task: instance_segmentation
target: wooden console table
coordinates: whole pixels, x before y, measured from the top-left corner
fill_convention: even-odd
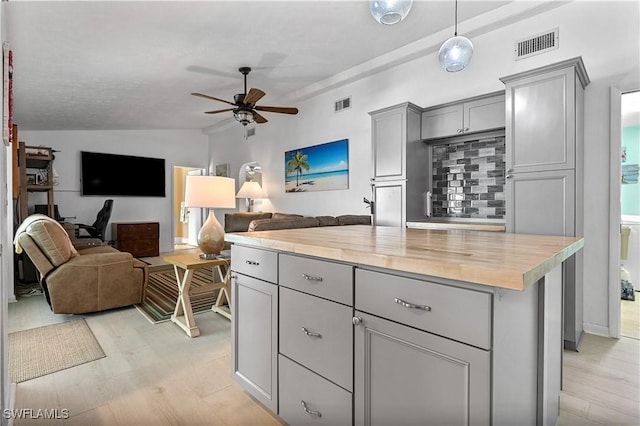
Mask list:
[[[131,253],[135,257],[146,257],[159,256],[159,222],[121,222],[119,223],[112,223],[112,237],[118,250]]]
[[[212,307],[212,311],[216,312],[230,319],[230,310],[222,305],[226,302],[230,305],[230,288],[229,271],[230,259],[213,259],[207,260],[199,258],[199,253],[188,253],[186,254],[171,255],[163,258],[163,260],[173,265],[179,292],[179,294],[174,313],[171,317],[171,321],[175,323],[179,326],[191,337],[196,337],[200,335],[200,331],[195,322],[190,299],[190,289],[191,283],[195,270],[207,267],[213,267],[214,271],[212,278],[215,278],[216,271],[221,280],[219,283],[214,280],[209,284],[198,288],[198,292],[212,292],[217,289],[220,290],[216,302]]]

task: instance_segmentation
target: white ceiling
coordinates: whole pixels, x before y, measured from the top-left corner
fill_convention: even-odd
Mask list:
[[[190,92],[200,92],[231,101],[234,94],[243,92],[242,76],[236,70],[241,66],[253,67],[247,86],[260,88],[267,93],[258,105],[295,106],[295,101],[341,82],[334,77],[342,73],[352,79],[359,74],[347,71],[366,68],[366,62],[378,57],[393,56],[387,63],[396,63],[414,58],[417,51],[404,55],[402,47],[440,32],[443,41],[452,34],[454,1],[415,0],[407,19],[393,27],[377,24],[369,13],[367,1],[37,1],[2,1],[5,36],[13,53],[14,121],[22,130],[139,129],[205,129],[229,121],[231,113],[208,115],[203,111],[226,108],[226,104],[191,96]],[[532,15],[535,6],[549,8],[563,2],[537,1],[524,2],[459,0],[459,30],[464,33],[464,22],[486,16],[484,27],[477,25],[473,29],[478,33]],[[515,8],[516,3],[528,3],[526,7]],[[513,6],[512,14],[502,11]]]
[[[453,1],[415,1],[407,18],[399,25],[385,26],[377,23],[369,13],[367,1],[138,1],[11,1],[2,3],[6,37],[13,54],[14,122],[23,130],[136,129],[181,129],[206,128],[230,117],[231,113],[206,116],[203,111],[226,108],[225,104],[194,97],[189,93],[199,92],[232,101],[234,94],[243,92],[242,75],[236,70],[241,66],[253,67],[247,86],[260,88],[267,93],[258,105],[295,106],[296,91],[453,25]],[[505,1],[460,1],[459,21],[505,5]]]

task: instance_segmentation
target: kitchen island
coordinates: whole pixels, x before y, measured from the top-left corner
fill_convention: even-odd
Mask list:
[[[558,414],[562,360],[562,263],[584,246],[580,238],[465,231],[425,230],[355,225],[228,234],[225,239],[232,243],[232,300],[233,376],[247,391],[290,424],[554,424]]]

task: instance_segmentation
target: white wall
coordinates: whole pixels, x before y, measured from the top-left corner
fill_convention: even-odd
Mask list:
[[[156,221],[160,223],[160,252],[172,250],[173,239],[172,220],[173,216],[172,199],[172,166],[207,167],[208,149],[207,137],[199,130],[157,130],[115,131],[35,131],[19,130],[20,140],[31,146],[49,146],[58,151],[55,155],[54,167],[59,175],[54,192],[54,201],[58,206],[62,216],[77,216],[71,222],[91,224],[95,221],[97,213],[108,198],[115,199],[110,222],[126,221]],[[166,197],[80,196],[80,154],[82,150],[98,152],[164,158],[165,162]],[[30,194],[30,204],[37,202],[39,194]],[[107,230],[107,239],[110,239],[110,226]],[[116,171],[126,174],[126,170]],[[47,198],[41,198],[41,203]]]
[[[434,53],[331,90],[294,105],[301,110],[296,117],[265,113],[269,123],[256,126],[256,136],[243,140],[242,128],[238,124],[209,135],[213,163],[230,162],[233,175],[237,176],[239,166],[246,161],[258,161],[263,167],[263,182],[270,201],[262,204],[262,210],[310,214],[367,214],[362,198],[371,196],[369,184],[371,153],[369,112],[406,101],[425,107],[504,89],[498,78],[582,55],[591,83],[585,91],[585,196],[587,207],[584,216],[585,239],[584,258],[584,321],[586,330],[606,330],[608,326],[608,289],[609,89],[611,85],[640,88],[639,2],[576,1],[522,21],[473,38],[475,52],[471,65],[464,72],[449,74],[443,71],[437,62],[437,43],[433,47]],[[284,151],[330,141],[349,138],[350,185],[348,190],[305,193],[284,193]],[[559,27],[560,49],[518,61],[513,58],[514,41]],[[333,102],[351,94],[353,107],[340,113],[333,113]],[[261,102],[270,105],[280,105],[266,96]]]

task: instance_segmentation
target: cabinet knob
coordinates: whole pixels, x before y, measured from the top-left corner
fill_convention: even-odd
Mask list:
[[[512,173],[514,171],[513,168],[509,168],[505,171],[508,173]]]
[[[354,325],[360,325],[362,321],[362,319],[360,317],[356,316],[355,315],[352,319],[353,326]]]
[[[510,174],[508,174],[504,177],[507,179],[511,179],[512,177],[512,175]]]
[[[235,274],[231,274],[230,276],[232,279],[236,279],[239,277]]]
[[[467,127],[463,128],[462,131],[463,133],[469,131],[469,128]]]
[[[456,132],[457,133],[459,134],[463,132],[463,129],[457,129]]]

